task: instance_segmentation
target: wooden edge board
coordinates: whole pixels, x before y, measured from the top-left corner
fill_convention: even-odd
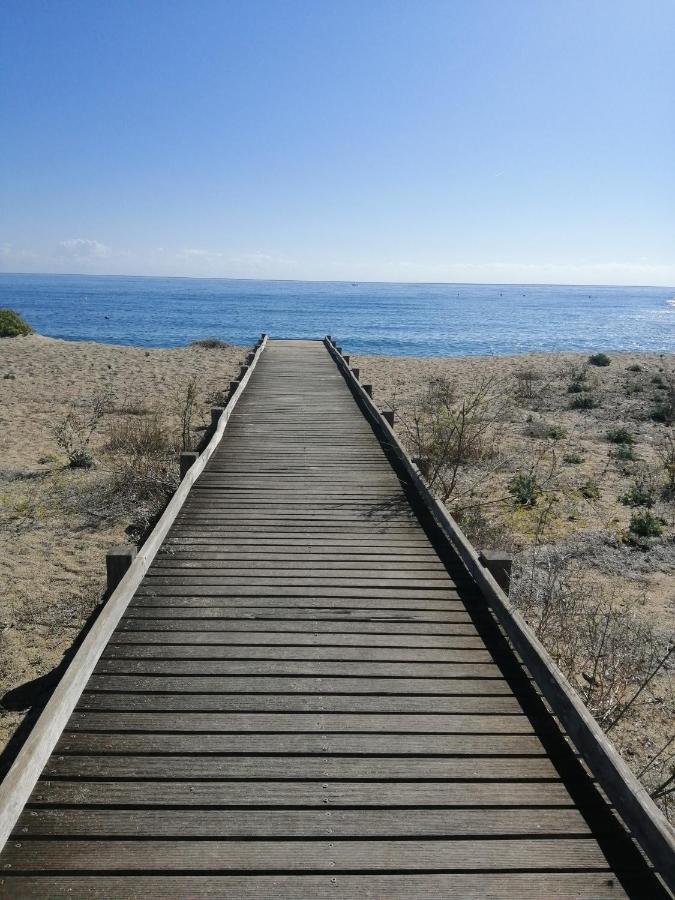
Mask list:
[[[536,684],[606,795],[671,891],[675,892],[675,835],[671,826],[616,750],[547,651],[523,618],[515,609],[490,573],[480,562],[477,552],[447,510],[436,498],[398,439],[396,434],[329,339],[325,337],[324,345],[367,416],[377,426],[388,448],[408,477],[415,492],[477,586],[499,624],[532,676]]]
[[[139,551],[125,575],[110,597],[64,673],[0,786],[0,851],[6,843],[14,826],[86,685],[102,653],[188,496],[191,488],[205,467],[221,440],[228,422],[267,344],[266,334],[256,350],[253,360],[221,415],[213,435],[207,446],[186,474],[148,538]]]

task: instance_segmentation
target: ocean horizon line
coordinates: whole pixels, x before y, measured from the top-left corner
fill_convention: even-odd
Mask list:
[[[497,281],[428,281],[348,279],[273,278],[267,277],[241,276],[189,275],[138,274],[65,272],[20,272],[0,271],[0,276],[23,277],[73,278],[146,279],[210,281],[279,283],[286,284],[332,284],[361,286],[372,285],[448,286],[525,287],[612,288],[670,290],[675,290],[675,284],[641,284],[618,282],[593,282]]]

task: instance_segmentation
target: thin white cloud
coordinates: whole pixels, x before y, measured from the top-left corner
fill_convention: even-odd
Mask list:
[[[103,259],[109,257],[111,253],[111,248],[97,240],[80,238],[73,238],[60,241],[57,246],[57,256],[73,260],[88,260]]]

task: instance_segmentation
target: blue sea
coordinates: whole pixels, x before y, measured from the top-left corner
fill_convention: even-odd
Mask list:
[[[41,334],[67,339],[156,347],[176,347],[198,338],[215,337],[241,345],[251,344],[263,330],[273,337],[317,338],[329,333],[352,352],[420,356],[524,353],[534,351],[644,350],[675,352],[675,288],[532,285],[425,284],[272,281],[186,278],[0,274],[0,307],[13,307]]]

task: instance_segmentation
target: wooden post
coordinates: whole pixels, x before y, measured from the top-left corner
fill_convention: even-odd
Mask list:
[[[242,365],[238,376],[238,381],[241,381],[246,373],[248,369],[248,365]]]
[[[393,410],[382,410],[382,416],[393,429],[394,426],[394,421],[395,415]]]
[[[234,394],[237,389],[238,389],[240,385],[240,381],[239,380],[235,380],[230,382],[230,395]]]
[[[346,364],[349,365],[350,361],[350,356],[348,355],[344,355],[344,357],[343,357]]]
[[[249,352],[246,357],[246,365],[249,366],[253,361],[255,355],[253,352]]]
[[[373,388],[372,384],[363,384],[362,386],[364,391],[368,394],[368,395],[372,400],[373,392]]]
[[[342,347],[336,347],[337,353],[340,355],[342,355]]]
[[[183,451],[180,455],[180,480],[182,481],[190,468],[198,458],[199,453],[192,451]]]
[[[214,430],[217,426],[220,418],[223,412],[224,407],[211,407],[211,426]]]
[[[510,586],[513,556],[503,551],[497,550],[482,550],[479,554],[479,560],[488,570],[505,593],[508,595]]]
[[[412,457],[412,462],[417,468],[421,474],[425,479],[428,478],[429,472],[429,460],[425,457]]]
[[[360,373],[360,369],[358,368],[352,368],[351,371],[355,379],[358,380],[359,378]]]
[[[137,554],[137,548],[129,545],[123,545],[110,549],[106,554],[107,594],[112,594],[119,584],[126,573]]]

